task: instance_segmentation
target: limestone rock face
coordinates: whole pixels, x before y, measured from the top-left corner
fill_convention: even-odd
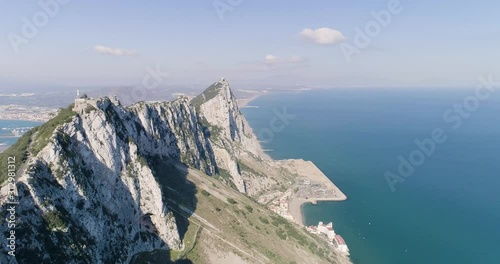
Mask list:
[[[232,92],[228,83],[225,79],[221,79],[221,80],[213,84],[203,93],[199,97],[204,97],[205,99],[200,106],[200,115],[204,117],[208,123],[218,127],[222,130],[221,133],[225,138],[237,143],[235,146],[244,152],[249,152],[257,156],[265,156],[251,128],[240,111],[235,97]],[[215,96],[210,97],[210,93]]]
[[[47,140],[41,150],[31,154],[18,172],[20,176],[17,181],[19,200],[16,210],[18,217],[17,242],[20,263],[128,263],[136,253],[161,249],[181,249],[183,246],[173,213],[169,211],[166,196],[169,187],[160,185],[161,180],[155,175],[153,162],[158,159],[178,161],[209,175],[224,175],[223,180],[242,192],[246,192],[247,187],[238,162],[241,157],[248,156],[257,159],[267,159],[250,127],[240,111],[228,83],[223,78],[208,88],[204,93],[194,99],[180,98],[171,102],[142,102],[126,107],[115,99],[104,98],[79,101],[72,118],[53,128],[48,136],[36,131],[31,139],[35,143]],[[9,232],[5,223],[0,228],[0,240],[5,243]],[[0,254],[0,263],[16,262],[15,258],[7,258],[5,254]]]
[[[218,169],[226,171],[232,177],[232,181],[240,192],[247,192],[245,181],[239,169],[238,160],[240,157],[249,155],[255,158],[262,159],[270,159],[263,151],[254,133],[238,107],[237,101],[229,86],[228,82],[223,78],[213,84],[201,94],[192,100],[192,104],[199,110],[200,120],[206,124],[212,134],[210,138],[212,142]]]

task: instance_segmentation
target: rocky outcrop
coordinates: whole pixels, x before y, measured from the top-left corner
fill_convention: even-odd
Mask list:
[[[243,193],[247,192],[246,180],[239,163],[243,156],[256,160],[267,159],[250,127],[240,111],[235,98],[227,82],[222,78],[193,100],[183,97],[171,102],[142,102],[126,107],[116,100],[108,98],[79,100],[72,117],[54,128],[47,124],[33,134],[31,147],[37,145],[37,152],[33,151],[20,171],[18,180],[19,202],[16,213],[20,216],[17,227],[17,262],[22,263],[122,263],[129,262],[136,253],[161,249],[181,249],[183,246],[174,215],[168,208],[166,196],[169,189],[154,171],[154,162],[159,159],[181,162],[208,175],[214,175]],[[0,228],[0,239],[4,244],[9,231],[4,223]],[[16,262],[5,254],[0,254],[0,263]]]
[[[242,156],[251,156],[258,159],[270,159],[263,151],[254,133],[238,107],[237,101],[229,86],[228,82],[223,78],[213,84],[202,93],[192,100],[192,104],[198,109],[200,116],[200,120],[208,126],[212,134],[210,138],[212,143],[218,168],[231,176],[232,182],[240,192],[247,193],[246,181],[240,170],[238,162]]]

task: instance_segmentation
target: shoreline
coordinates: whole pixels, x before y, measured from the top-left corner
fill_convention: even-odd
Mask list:
[[[298,174],[297,180],[303,179],[307,179],[312,182],[325,185],[327,190],[333,191],[334,196],[328,197],[314,197],[300,198],[296,197],[292,194],[289,201],[288,208],[288,212],[292,217],[294,221],[302,227],[305,227],[305,214],[302,207],[307,203],[316,204],[319,202],[338,202],[347,200],[347,196],[311,161],[306,161],[302,159],[275,160],[271,158],[275,162],[281,163],[282,166],[287,167],[289,170]],[[272,94],[268,91],[251,91],[251,96],[244,98],[238,100],[238,105],[242,108],[250,108],[249,103],[263,95]],[[303,92],[304,90],[298,91]]]
[[[255,91],[249,92],[243,91],[250,94],[250,96],[244,98],[238,99],[237,100],[237,101],[239,108],[250,108],[253,107],[249,105],[251,102],[263,95],[269,94],[269,92],[267,91]]]
[[[24,118],[14,118],[4,117],[0,117],[0,121],[22,121],[31,122],[46,123],[46,122],[51,119],[38,119],[34,118],[32,119],[28,118],[22,119]]]
[[[293,200],[290,204],[290,212],[294,218],[297,223],[301,226],[306,227],[306,217],[303,209],[305,204],[310,204],[315,205],[322,202],[339,202],[347,200],[347,196],[345,199],[335,199],[337,200],[331,199],[302,199],[304,200],[295,199],[296,203],[299,203],[295,205],[293,205],[299,209],[295,209],[300,213],[295,213],[295,216],[292,212],[292,206]]]
[[[301,226],[305,226],[305,215],[303,209],[303,205],[307,203],[316,204],[319,202],[335,202],[347,200],[347,196],[311,161],[307,161],[300,159],[296,159],[292,160],[284,160],[280,162],[291,171],[298,173],[297,182],[306,180],[310,183],[296,187],[305,190],[313,191],[312,195],[306,194],[305,198],[300,189],[297,193],[291,193],[288,207],[288,211],[295,221],[297,223]],[[321,196],[317,195],[318,192],[324,194]],[[309,187],[312,185],[316,185],[320,187]]]

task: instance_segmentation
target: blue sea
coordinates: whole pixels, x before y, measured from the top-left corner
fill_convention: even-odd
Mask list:
[[[13,144],[17,141],[18,137],[13,136],[12,130],[16,130],[20,132],[25,132],[34,127],[38,126],[42,124],[41,122],[30,121],[18,120],[0,120],[0,149],[4,149]]]
[[[350,249],[352,261],[356,264],[487,263],[500,264],[500,91],[496,91],[490,98],[474,101],[474,89],[415,89],[348,88],[342,89],[315,90],[298,93],[274,93],[259,98],[250,103],[259,108],[246,108],[242,110],[255,132],[263,142],[263,148],[274,150],[268,153],[275,159],[292,158],[302,158],[313,161],[348,197],[345,202],[327,202],[316,205],[308,204],[303,207],[307,225],[316,224],[320,221],[333,222],[335,231],[344,237]],[[415,164],[413,173],[394,185],[394,192],[390,187],[384,175],[389,171],[399,176],[400,156],[408,162],[412,153]],[[415,141],[427,142],[438,132],[441,143],[437,143],[431,155],[422,157],[412,152],[420,150]],[[454,110],[454,104],[462,104],[468,102],[468,108],[459,113]],[[289,118],[282,123],[278,122],[286,109]]]

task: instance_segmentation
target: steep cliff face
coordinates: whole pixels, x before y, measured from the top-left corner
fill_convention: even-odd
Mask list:
[[[18,260],[25,262],[40,257],[48,262],[78,260],[90,263],[122,263],[129,260],[135,253],[160,248],[178,249],[182,247],[175,220],[167,208],[164,191],[159,184],[149,165],[152,157],[181,161],[210,175],[216,171],[214,155],[204,130],[198,121],[196,112],[186,98],[166,103],[139,103],[126,108],[116,101],[104,98],[96,101],[88,100],[86,109],[74,114],[70,121],[59,126],[53,131],[47,144],[27,161],[25,172],[20,172],[23,176],[18,179],[19,199],[17,214],[22,216],[18,233]],[[34,133],[34,144],[44,140],[39,133]],[[6,240],[2,231],[2,243]]]
[[[200,120],[208,126],[212,134],[210,138],[213,145],[216,161],[220,172],[231,175],[229,180],[234,184],[239,191],[245,193],[248,191],[246,181],[241,172],[238,162],[241,157],[250,156],[256,159],[270,159],[263,151],[253,131],[240,111],[235,97],[231,90],[227,81],[223,78],[213,84],[202,93],[193,99],[192,103],[198,111],[200,116]]]
[[[210,124],[220,129],[219,135],[221,140],[228,140],[232,143],[227,146],[234,147],[235,151],[246,153],[250,153],[256,156],[267,157],[262,150],[260,145],[253,132],[240,110],[238,106],[237,101],[227,81],[224,78],[214,83],[201,94],[192,100],[193,104],[199,109],[200,116],[205,119]],[[213,143],[221,143],[217,141]]]

